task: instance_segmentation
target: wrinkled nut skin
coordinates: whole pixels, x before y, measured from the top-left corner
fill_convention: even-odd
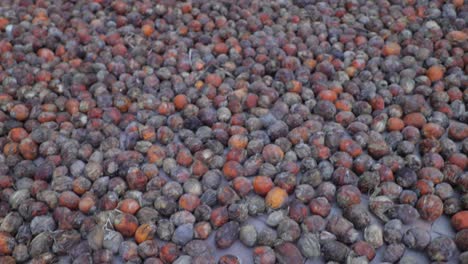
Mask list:
[[[130,169],[126,177],[126,181],[128,184],[129,189],[134,190],[138,190],[142,191],[144,190],[148,180],[146,176],[138,169],[132,168],[134,169]]]
[[[381,247],[384,243],[383,238],[383,232],[381,228],[375,224],[371,224],[371,225],[367,227],[364,231],[364,237],[365,241],[369,243],[371,245],[376,249]]]
[[[407,230],[403,237],[403,242],[408,248],[413,249],[422,250],[426,248],[429,244],[431,241],[431,236],[429,232],[428,231],[418,227],[414,227]]]
[[[194,227],[194,236],[195,238],[204,239],[208,238],[208,237],[211,233],[212,229],[210,224],[207,222],[198,222]]]
[[[14,118],[19,121],[24,121],[28,118],[29,114],[29,109],[23,104],[16,104],[10,111],[10,116]]]
[[[361,201],[361,193],[357,187],[352,185],[346,185],[341,187],[340,187],[337,192],[337,201],[338,205],[342,208],[346,208],[356,204],[359,204]]]
[[[268,144],[270,145],[267,145],[263,148],[262,155],[265,161],[275,165],[276,164],[280,162],[284,157],[284,153],[279,146],[272,144]]]
[[[265,246],[261,246],[259,247],[255,247],[253,250],[253,262],[256,264],[272,264],[276,263],[276,257],[275,253],[271,247]]]
[[[342,243],[337,241],[332,240],[324,243],[323,248],[323,252],[325,259],[329,261],[344,262],[350,251],[350,250],[346,245]]]
[[[5,232],[0,232],[0,253],[4,255],[8,255],[12,253],[16,244],[15,240],[9,233]]]
[[[28,136],[28,132],[23,128],[19,127],[18,128],[14,128],[9,131],[8,136],[13,142],[18,143],[19,143]]]
[[[226,162],[223,167],[223,174],[224,174],[226,179],[228,180],[232,180],[235,178],[243,176],[244,172],[243,174],[244,169],[242,165],[239,162],[231,160],[231,161]]]
[[[218,229],[215,236],[216,246],[221,249],[229,248],[238,238],[239,236],[239,230],[240,228],[238,223],[234,221],[232,221],[225,224]]]
[[[239,196],[244,197],[252,190],[254,189],[252,182],[247,178],[245,177],[238,177],[233,180],[233,187]]]
[[[59,205],[62,206],[66,207],[72,210],[74,210],[78,208],[79,206],[80,200],[78,196],[73,192],[69,191],[64,191],[66,192],[61,193],[58,199]]]
[[[224,207],[219,207],[213,210],[212,210],[210,218],[211,223],[215,228],[223,225],[228,222],[229,218],[229,215],[228,210],[226,206],[222,206]]]
[[[165,263],[170,263],[174,262],[180,254],[180,251],[177,246],[173,243],[168,243],[164,245],[163,245],[160,250],[160,256],[161,260]]]
[[[428,245],[427,249],[427,253],[432,261],[447,261],[451,259],[454,255],[456,250],[456,246],[454,242],[451,238],[442,236],[432,240],[430,244]]]
[[[331,209],[331,205],[325,197],[319,197],[312,199],[310,203],[309,202],[309,207],[312,214],[314,214],[319,215],[323,217],[327,217],[330,213]]]
[[[275,247],[277,262],[282,264],[293,263],[302,263],[305,261],[304,260],[299,250],[294,244],[289,242],[285,242]]]
[[[280,222],[277,227],[277,231],[278,235],[283,241],[292,242],[296,241],[300,236],[301,232],[300,228],[298,224],[298,223],[291,219],[286,218]]]
[[[363,229],[368,226],[371,220],[370,211],[369,213],[368,209],[361,205],[352,205],[344,210],[343,215],[346,219],[353,223],[354,227],[358,229]]]
[[[468,249],[468,229],[463,229],[456,234],[455,238],[455,242],[457,246],[460,251],[467,251]]]
[[[300,238],[298,241],[297,245],[302,255],[306,258],[311,258],[320,256],[320,250],[321,248],[319,239],[318,235],[310,233],[304,233]]]
[[[135,237],[134,235],[135,240],[138,244],[142,243],[145,241],[153,239],[154,235],[156,231],[156,226],[152,224],[143,224],[138,227],[135,232]]]
[[[353,243],[352,250],[359,256],[364,256],[370,261],[372,261],[374,258],[376,254],[376,253],[373,247],[368,243],[364,241],[359,241],[354,244]]]
[[[181,196],[179,200],[179,206],[184,209],[188,211],[193,212],[200,204],[200,199],[196,196],[192,194],[185,194]]]
[[[220,258],[218,262],[220,264],[240,264],[240,260],[236,256],[232,255],[225,255],[221,257]]]
[[[394,243],[389,245],[385,248],[385,250],[383,256],[383,261],[385,261],[393,263],[399,260],[403,255],[405,251],[405,246],[402,244],[398,243]]]
[[[421,197],[418,201],[416,206],[422,218],[429,221],[434,221],[442,215],[443,211],[443,204],[441,200],[438,196],[428,194]]]
[[[298,223],[302,223],[305,218],[309,215],[309,210],[307,206],[300,202],[296,201],[294,201],[290,206],[289,217]]]
[[[119,214],[115,219],[113,224],[116,230],[126,237],[130,237],[134,235],[138,227],[138,221],[136,217],[132,215],[123,213],[124,214]]]

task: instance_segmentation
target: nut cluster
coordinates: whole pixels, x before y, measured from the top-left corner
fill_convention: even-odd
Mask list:
[[[241,256],[232,251],[218,258],[216,253],[237,243],[249,248],[249,264],[302,263],[307,259],[320,257],[329,263],[368,263],[376,258],[376,251],[383,246],[382,263],[413,263],[405,249],[424,251],[432,262],[468,261],[468,72],[468,5],[462,0],[436,1],[414,0],[283,0],[193,1],[147,0],[26,0],[16,1],[0,0],[0,263],[241,263]],[[431,237],[430,232],[415,225],[418,220],[433,222],[448,216],[457,236]],[[265,219],[262,226],[250,224],[252,219]]]

